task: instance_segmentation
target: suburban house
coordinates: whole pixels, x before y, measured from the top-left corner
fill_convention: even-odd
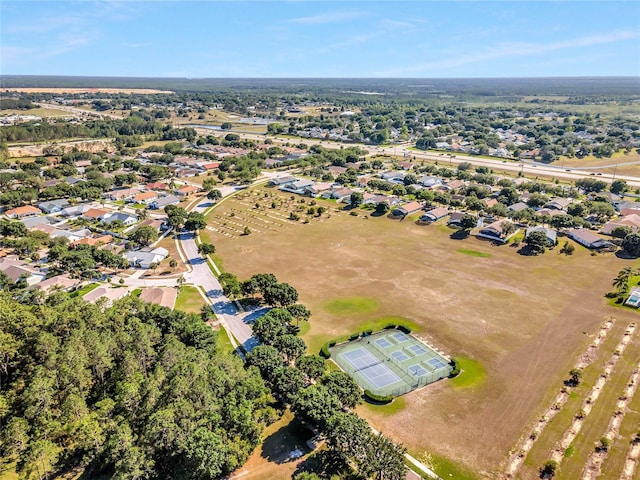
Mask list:
[[[516,203],[511,205],[507,207],[508,210],[512,212],[519,212],[525,210],[529,208],[527,204],[523,202],[518,202]]]
[[[145,185],[146,190],[168,190],[168,185],[162,182],[153,182]]]
[[[168,287],[153,287],[149,288],[145,288],[142,290],[139,298],[143,301],[156,304],[168,308],[173,309],[176,301],[178,292],[176,288]]]
[[[45,274],[12,256],[8,256],[6,257],[0,258],[0,271],[1,271],[14,282],[18,282],[20,279],[24,278],[29,287],[45,280],[46,276]]]
[[[371,194],[365,193],[364,198],[363,205],[377,205],[380,203],[386,203],[392,206],[398,205],[402,202],[396,197],[391,197],[381,194]]]
[[[124,256],[129,261],[132,266],[147,269],[149,268],[151,264],[156,264],[168,257],[169,253],[165,248],[159,247],[152,249],[148,247],[135,251],[127,251]]]
[[[640,215],[636,214],[632,214],[630,215],[622,216],[616,219],[612,220],[608,222],[600,229],[600,233],[611,235],[612,230],[617,227],[621,227],[625,226],[631,229],[632,233],[636,233],[640,228]]]
[[[297,180],[295,177],[289,176],[285,176],[281,177],[277,177],[273,178],[269,181],[269,185],[274,186],[281,186],[290,183],[294,182]]]
[[[558,197],[551,200],[544,205],[543,204],[543,208],[556,210],[560,210],[564,211],[572,202],[572,199],[568,198],[564,198]]]
[[[110,213],[108,210],[94,208],[90,208],[81,215],[82,218],[88,220],[101,220]]]
[[[134,215],[129,214],[120,212],[114,212],[103,217],[102,222],[103,224],[108,225],[115,221],[120,221],[126,226],[130,226],[135,224],[139,219]]]
[[[181,199],[174,195],[166,195],[155,200],[149,204],[150,208],[155,210],[162,209],[169,205],[175,205],[181,202]]]
[[[124,200],[128,200],[141,193],[138,188],[127,188],[123,189],[113,190],[104,194],[105,198],[115,201]]]
[[[505,229],[505,225],[512,223],[508,220],[497,220],[490,224],[483,227],[476,235],[476,236],[493,240],[501,243],[505,243],[509,238],[518,232],[518,229],[514,230],[512,234],[506,235],[504,231]]]
[[[66,217],[79,216],[95,207],[90,204],[82,204],[70,206],[61,210],[61,215]]]
[[[491,208],[499,203],[497,199],[493,198],[485,198],[481,200],[480,200],[485,206],[487,208]]]
[[[139,226],[150,226],[159,232],[163,229],[163,225],[165,225],[165,220],[163,219],[153,219],[151,218],[140,222]]]
[[[401,207],[394,209],[391,213],[391,217],[403,217],[423,210],[423,204],[419,202],[414,201],[404,205]]]
[[[384,172],[381,176],[382,179],[391,183],[402,184],[404,184],[404,178],[406,174],[405,172],[393,171],[386,171],[388,172]]]
[[[70,246],[75,247],[79,245],[85,245],[94,246],[104,244],[110,244],[113,240],[113,236],[106,234],[108,235],[101,235],[97,237],[84,237],[71,243]]]
[[[422,176],[418,181],[419,184],[426,188],[434,188],[442,185],[442,181],[440,178],[432,176]]]
[[[600,249],[609,248],[613,246],[611,243],[594,234],[594,233],[587,229],[583,228],[579,228],[577,229],[570,229],[565,232],[566,236],[572,239],[578,243],[590,249]]]
[[[62,275],[58,275],[45,280],[37,284],[37,288],[39,288],[46,294],[52,293],[57,290],[68,292],[72,290],[74,287],[80,283],[80,279],[74,279],[70,278],[66,273]]]
[[[116,301],[128,295],[130,291],[126,288],[116,288],[105,285],[93,289],[82,297],[86,302],[93,303],[100,301],[105,301],[105,307],[109,307]]]
[[[332,188],[332,184],[325,182],[320,182],[313,185],[307,188],[305,193],[311,196],[315,197],[319,196],[328,191]]]
[[[149,204],[155,200],[159,197],[157,192],[153,191],[146,191],[148,192],[143,192],[136,195],[132,197],[132,201],[135,203],[145,204]]]
[[[620,211],[620,216],[626,216],[634,214],[639,215],[640,215],[640,204],[635,208],[625,208]]]
[[[557,233],[555,230],[547,228],[540,226],[534,226],[526,229],[525,238],[529,236],[533,232],[541,231],[545,233],[549,246],[555,246],[557,243]]]
[[[446,187],[451,190],[455,190],[465,185],[464,181],[457,179],[453,180],[451,180],[446,182]]]
[[[299,179],[289,183],[280,186],[279,190],[297,194],[305,194],[307,189],[308,188],[313,186],[315,182],[308,180],[303,179]]]
[[[42,202],[37,205],[40,210],[46,214],[49,214],[61,212],[63,209],[69,206],[69,202],[65,199],[59,199],[55,200],[51,200]]]
[[[444,207],[438,207],[428,211],[418,219],[422,222],[434,222],[442,218],[446,217],[449,213],[448,209]]]
[[[16,218],[21,219],[30,216],[34,216],[42,214],[41,210],[34,206],[28,205],[27,206],[23,206],[12,209],[5,211],[5,215],[9,218]]]
[[[349,198],[354,191],[348,188],[344,187],[338,187],[324,193],[322,196],[328,198],[337,200],[338,202],[342,202]]]
[[[176,190],[175,193],[177,196],[184,197],[197,193],[201,191],[201,188],[196,186],[190,185],[186,185]]]

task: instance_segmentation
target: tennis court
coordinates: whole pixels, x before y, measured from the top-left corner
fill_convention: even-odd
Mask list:
[[[390,329],[331,347],[332,359],[346,372],[350,374],[363,389],[382,396],[391,395],[395,396],[400,395],[448,376],[452,369],[449,360],[411,335],[395,329]]]

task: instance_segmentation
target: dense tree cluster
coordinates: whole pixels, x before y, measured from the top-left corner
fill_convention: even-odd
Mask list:
[[[19,471],[27,477],[32,474],[42,478],[55,472],[79,466],[92,476],[106,475],[116,478],[216,478],[228,474],[242,464],[259,441],[263,427],[273,416],[268,391],[255,368],[244,369],[239,359],[219,352],[216,346],[216,334],[197,317],[141,302],[134,298],[128,298],[105,310],[61,294],[52,295],[45,304],[28,306],[20,304],[5,294],[0,294],[0,316],[4,319],[0,328],[0,379],[3,389],[0,395],[2,430],[2,455],[17,457]]]

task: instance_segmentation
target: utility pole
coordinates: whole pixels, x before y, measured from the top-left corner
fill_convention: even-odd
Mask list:
[[[614,168],[613,179],[612,177],[612,182],[615,181],[615,178],[618,164],[615,164]]]

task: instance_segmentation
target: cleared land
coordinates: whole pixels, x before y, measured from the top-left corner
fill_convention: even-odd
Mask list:
[[[445,380],[405,395],[406,404],[393,415],[385,415],[384,410],[362,406],[358,411],[380,430],[408,446],[411,452],[418,455],[426,450],[468,466],[481,473],[501,471],[512,448],[526,427],[534,423],[556,392],[575,360],[607,315],[615,315],[621,323],[637,317],[636,311],[608,308],[603,296],[619,269],[633,264],[611,254],[593,256],[580,245],[569,258],[554,251],[539,257],[520,256],[511,246],[495,247],[489,242],[476,239],[452,240],[442,225],[426,226],[371,217],[370,212],[360,211],[357,217],[336,210],[340,205],[325,202],[332,208],[320,218],[313,217],[304,225],[305,213],[297,223],[288,219],[291,211],[310,205],[271,188],[257,188],[225,202],[209,216],[211,229],[207,233],[228,270],[243,279],[260,272],[270,272],[299,289],[301,300],[314,312],[305,339],[315,354],[325,341],[366,328],[366,324],[383,317],[403,316],[417,325],[419,334],[442,351],[472,360],[472,382]],[[460,253],[460,248],[490,254],[491,258]],[[359,298],[345,307],[335,301]],[[252,229],[251,235],[240,235],[245,224]]]

